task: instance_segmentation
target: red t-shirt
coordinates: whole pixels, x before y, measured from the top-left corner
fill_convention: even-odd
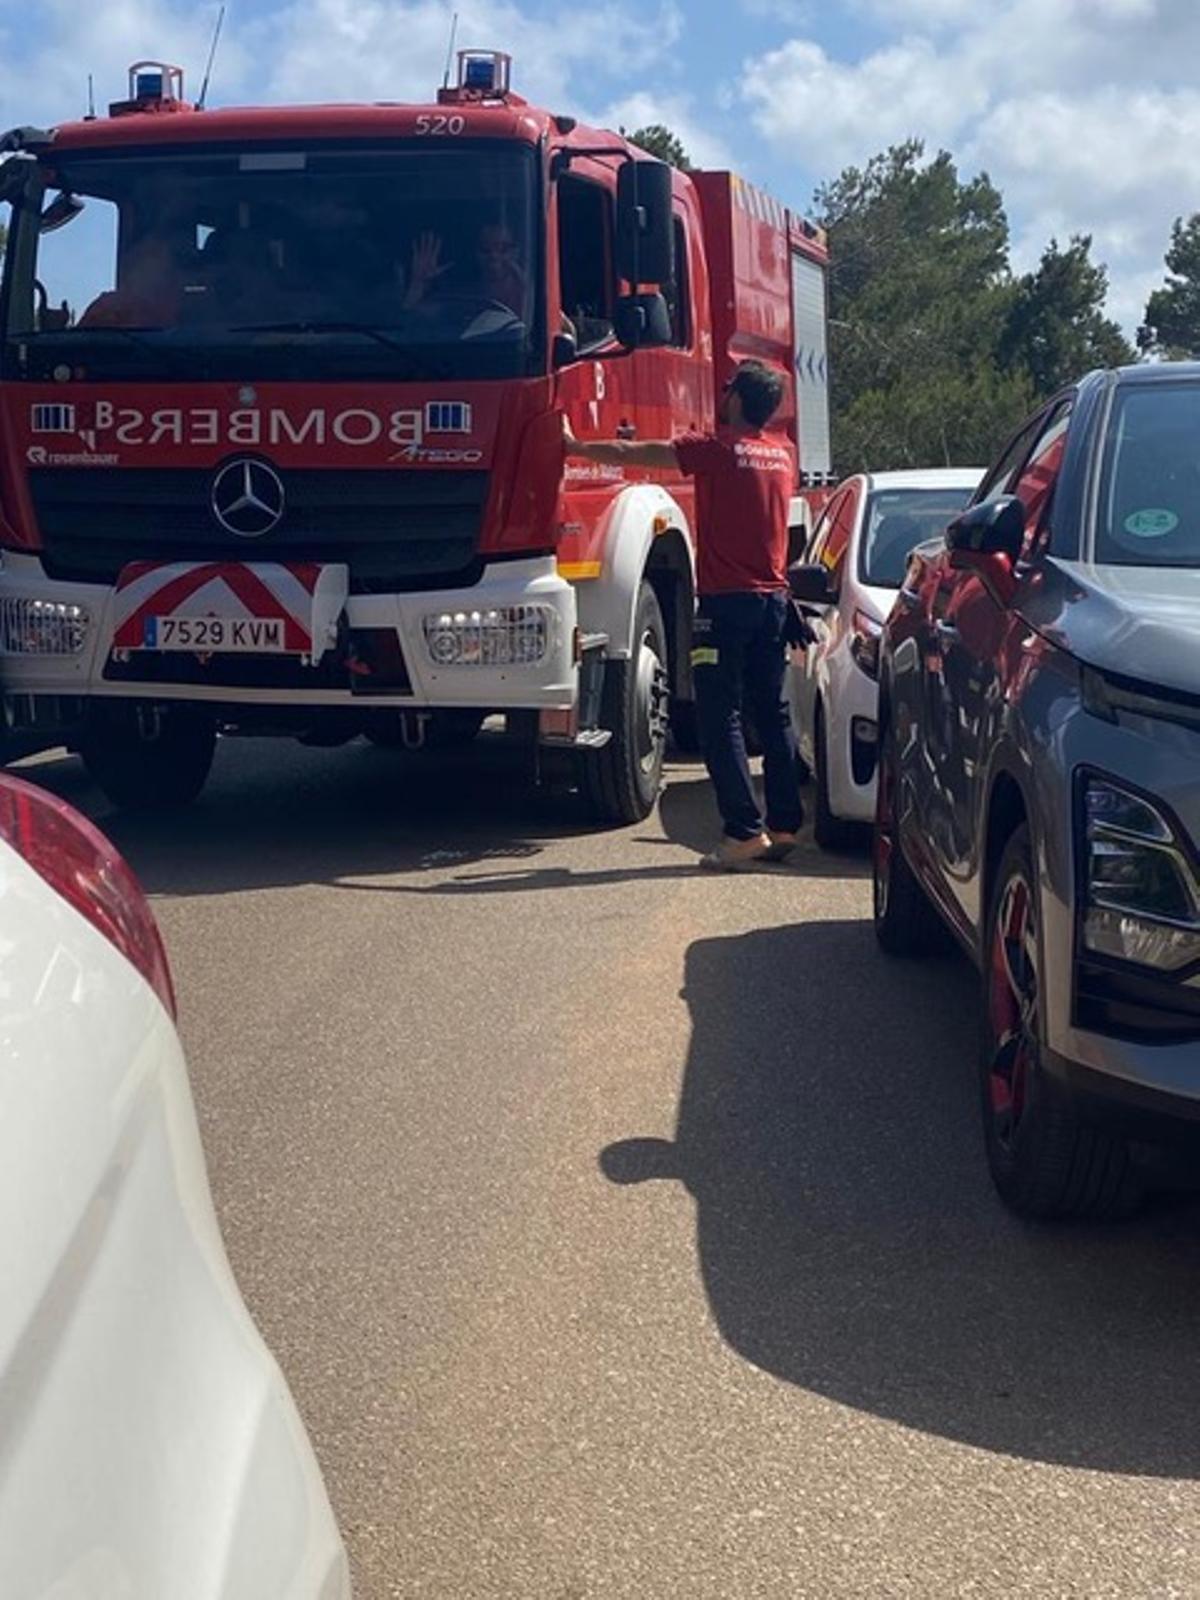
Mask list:
[[[769,592],[788,588],[787,571],[789,503],[798,474],[794,448],[784,435],[767,436],[759,432],[685,433],[672,440],[682,472],[696,478],[698,591],[701,595],[734,592]]]

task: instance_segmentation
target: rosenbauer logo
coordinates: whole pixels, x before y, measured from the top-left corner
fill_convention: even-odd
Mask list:
[[[483,452],[471,445],[473,426],[472,406],[464,401],[432,401],[422,406],[384,411],[354,405],[336,410],[318,406],[301,410],[283,406],[246,406],[226,411],[209,406],[141,408],[101,399],[88,408],[87,426],[79,426],[76,406],[68,404],[38,404],[31,407],[31,433],[77,434],[92,451],[168,446],[186,447],[309,448],[345,447],[359,449],[391,445],[393,459],[480,461]],[[441,443],[448,434],[465,436],[461,448]],[[426,446],[430,435],[440,436],[437,447]]]

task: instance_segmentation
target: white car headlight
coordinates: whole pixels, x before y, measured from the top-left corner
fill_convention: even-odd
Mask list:
[[[1153,802],[1108,779],[1088,774],[1083,782],[1084,844],[1084,907],[1083,940],[1088,951],[1174,973],[1200,959],[1200,891],[1189,844]]]

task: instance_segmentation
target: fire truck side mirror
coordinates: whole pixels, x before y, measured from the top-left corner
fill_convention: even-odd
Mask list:
[[[619,343],[628,349],[660,347],[670,345],[673,339],[672,319],[665,298],[659,293],[623,295],[619,298],[615,307],[614,328]]]
[[[55,197],[41,213],[39,220],[39,230],[43,234],[55,231],[74,220],[85,208],[85,202],[74,195],[64,191]]]
[[[34,170],[35,164],[30,158],[22,156],[14,156],[0,162],[0,203],[16,203],[21,197]]]
[[[663,285],[672,283],[675,275],[672,205],[672,168],[660,161],[631,159],[621,166],[618,176],[617,214],[617,268],[619,275],[635,288],[643,284]]]

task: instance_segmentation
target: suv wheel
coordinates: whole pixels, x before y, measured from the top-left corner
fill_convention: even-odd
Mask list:
[[[1066,1091],[1048,1075],[1042,1064],[1041,927],[1029,828],[1023,823],[1007,842],[996,876],[987,923],[984,971],[984,1045],[982,1059],[982,1105],[988,1162],[995,1185],[1006,1204],[1020,1215],[1037,1218],[1106,1218],[1130,1213],[1140,1195],[1125,1139],[1082,1123]]]

